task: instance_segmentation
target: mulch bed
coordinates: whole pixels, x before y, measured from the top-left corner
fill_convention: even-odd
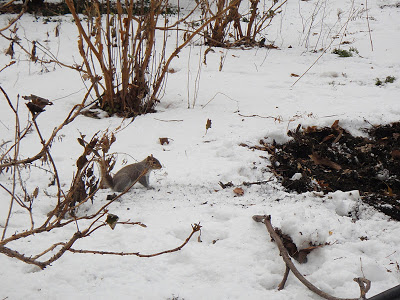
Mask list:
[[[314,126],[301,129],[300,124],[294,132],[290,131],[288,133],[293,139],[287,143],[280,145],[276,143],[268,144],[264,140],[260,141],[261,146],[256,146],[257,149],[268,151],[271,155],[271,169],[281,180],[282,184],[287,190],[302,193],[308,191],[322,191],[326,193],[339,190],[344,191],[359,190],[363,202],[368,204],[396,220],[400,220],[400,122],[382,126],[375,126],[367,131],[369,137],[355,137],[339,126],[339,122],[335,121],[331,127],[318,128]]]

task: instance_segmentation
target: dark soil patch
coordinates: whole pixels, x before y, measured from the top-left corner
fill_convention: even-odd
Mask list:
[[[268,151],[271,155],[271,168],[281,180],[283,185],[286,189],[300,193],[308,191],[317,191],[330,192],[338,190],[344,191],[359,190],[363,201],[396,220],[400,220],[400,123],[394,123],[383,126],[376,126],[368,131],[369,138],[355,137],[339,126],[337,121],[330,127],[319,128],[311,127],[300,129],[300,124],[295,132],[287,132],[293,139],[288,143],[280,145],[274,143],[268,144],[261,140],[262,147],[256,147]]]

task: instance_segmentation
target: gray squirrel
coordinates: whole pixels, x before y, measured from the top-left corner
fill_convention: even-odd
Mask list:
[[[104,161],[100,164],[101,168],[101,174],[104,187],[112,188],[114,191],[121,192],[125,191],[128,188],[139,178],[138,182],[147,188],[149,188],[149,178],[151,171],[157,169],[161,169],[162,167],[161,163],[151,155],[144,160],[134,164],[130,164],[122,168],[112,177],[107,170],[106,165]]]

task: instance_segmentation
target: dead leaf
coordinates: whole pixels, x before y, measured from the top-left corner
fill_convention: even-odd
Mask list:
[[[167,72],[171,74],[173,74],[177,72],[174,68],[168,68]]]
[[[400,159],[400,150],[396,149],[393,149],[391,153],[392,158],[395,159]]]
[[[388,184],[384,182],[385,183],[387,187],[387,191],[384,193],[391,197],[395,196],[394,195],[393,190]]]
[[[233,187],[233,183],[231,181],[226,183],[222,183],[220,180],[219,185],[224,189],[228,187]]]
[[[169,143],[169,138],[165,137],[161,138],[159,138],[160,144],[163,145],[168,145]]]
[[[39,190],[39,187],[36,187],[32,195],[32,198],[37,198]]]
[[[42,97],[31,94],[30,96],[22,96],[22,98],[26,100],[30,100],[30,104],[31,103],[35,106],[41,109],[43,109],[48,105],[53,105],[53,103],[47,99],[43,98]]]
[[[333,124],[331,126],[332,129],[340,133],[341,132],[343,132],[343,127],[342,129],[339,125],[339,120],[335,120]]]
[[[309,155],[309,156],[316,165],[321,165],[326,166],[333,169],[338,171],[342,169],[342,167],[338,164],[334,162],[333,162],[327,158],[320,157],[317,153],[314,152],[313,154]]]
[[[238,187],[233,190],[233,191],[236,195],[241,196],[245,195],[244,194],[244,190],[242,188]]]
[[[325,142],[334,138],[336,136],[332,134],[327,135],[329,136],[324,137],[322,141],[321,140],[321,144]]]
[[[44,109],[36,105],[31,102],[27,103],[26,104],[26,105],[31,113],[32,113],[33,116],[35,116],[40,113],[46,110],[44,110]]]
[[[290,73],[292,74],[289,76],[294,77],[299,77],[299,75],[294,73]]]
[[[57,24],[56,28],[55,26],[55,37],[58,37],[60,32],[59,27],[60,29],[60,24]]]
[[[273,44],[269,44],[264,46],[265,47],[268,49],[279,49],[279,47]]]
[[[86,146],[84,140],[81,138],[77,138],[79,144],[84,147]]]
[[[117,215],[112,214],[108,214],[106,219],[106,223],[114,230],[115,227],[119,218]]]
[[[11,42],[10,45],[5,54],[8,55],[12,56],[10,57],[13,58],[14,56],[14,49],[13,45],[14,47],[14,42]]]
[[[36,52],[36,41],[33,41],[32,44],[31,56],[31,60],[35,62],[37,61]]]
[[[85,165],[88,161],[85,155],[81,155],[76,162],[76,163],[78,170],[82,170]]]
[[[318,127],[316,126],[308,126],[304,131],[307,133],[311,133],[316,132],[318,131]]]
[[[208,130],[209,129],[210,129],[212,125],[212,121],[209,119],[207,119],[206,126],[206,134]]]

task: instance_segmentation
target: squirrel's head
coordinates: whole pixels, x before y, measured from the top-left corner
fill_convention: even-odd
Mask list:
[[[152,170],[153,169],[161,169],[162,167],[161,163],[152,155],[152,154],[146,158],[146,162]]]

